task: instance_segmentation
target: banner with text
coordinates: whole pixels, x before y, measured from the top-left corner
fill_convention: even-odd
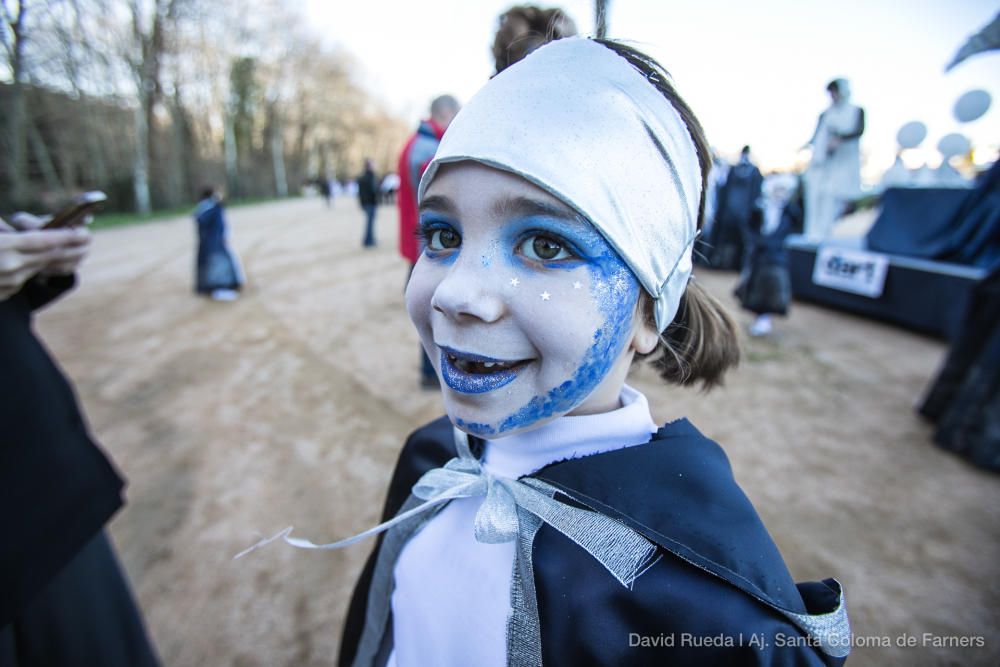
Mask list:
[[[854,249],[829,246],[821,246],[817,251],[812,278],[814,284],[878,299],[882,295],[889,262],[886,255]]]

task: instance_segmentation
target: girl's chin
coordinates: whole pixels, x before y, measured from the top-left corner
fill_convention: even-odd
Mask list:
[[[530,430],[536,427],[535,423],[513,428],[500,432],[499,427],[497,423],[474,422],[466,421],[460,418],[451,417],[452,423],[460,430],[471,436],[475,436],[484,440],[492,440],[513,435]]]
[[[446,412],[451,422],[459,429],[473,436],[488,440],[513,435],[538,428],[558,418],[562,414],[548,415],[529,421],[512,418],[517,408],[508,405],[509,409],[498,412],[479,409],[471,409],[467,406],[449,403],[446,398],[445,403]]]
[[[500,432],[503,416],[490,412],[485,412],[481,410],[470,410],[464,406],[450,405],[446,398],[446,411],[451,422],[459,429],[471,435],[487,439],[499,437],[507,434]]]

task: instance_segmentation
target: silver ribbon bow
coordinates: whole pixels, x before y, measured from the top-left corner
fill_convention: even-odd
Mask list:
[[[470,452],[466,435],[455,428],[455,439],[458,455],[443,466],[426,472],[412,489],[413,495],[425,502],[398,514],[390,520],[347,539],[325,544],[316,544],[308,540],[291,537],[292,526],[269,538],[265,539],[234,556],[239,558],[279,538],[297,548],[333,550],[345,547],[387,530],[404,521],[457,498],[485,497],[475,517],[475,537],[479,542],[492,544],[516,541],[523,527],[519,523],[518,508],[525,510],[572,540],[595,558],[624,586],[630,588],[654,555],[656,548],[650,541],[629,527],[598,512],[569,505],[554,499],[556,488],[540,480],[529,478],[517,480],[496,476],[487,471]]]

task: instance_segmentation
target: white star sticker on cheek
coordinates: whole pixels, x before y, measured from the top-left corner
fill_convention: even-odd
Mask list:
[[[510,285],[515,287],[519,285],[519,279],[516,278],[512,278],[510,281]]]
[[[575,281],[573,284],[573,288],[576,289],[581,289],[583,284],[578,281]]]
[[[551,295],[546,291],[542,293],[541,292],[540,296],[543,301],[547,301],[550,300]]]

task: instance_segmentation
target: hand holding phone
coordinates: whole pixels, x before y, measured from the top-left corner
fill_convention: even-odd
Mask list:
[[[56,213],[48,222],[43,225],[42,229],[54,229],[79,226],[87,223],[87,218],[106,202],[108,196],[98,190],[84,193],[78,197],[74,203]]]

